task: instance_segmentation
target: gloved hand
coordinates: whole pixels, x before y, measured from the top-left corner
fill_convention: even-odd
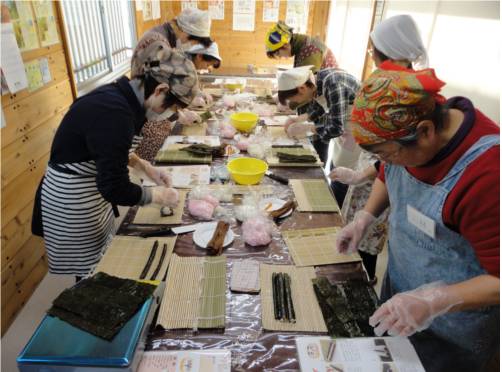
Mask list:
[[[144,168],[144,172],[146,176],[156,183],[157,185],[161,186],[170,187],[172,184],[172,179],[169,173],[164,170],[157,167],[152,166],[148,161],[142,160]]]
[[[157,186],[152,188],[152,204],[157,204],[163,206],[167,206],[171,208],[175,208],[179,202],[179,194],[177,190],[173,188],[169,188],[161,186]]]
[[[285,122],[284,127],[285,132],[287,133],[290,126],[300,121],[298,116],[289,116]]]
[[[364,183],[367,181],[365,176],[362,171],[356,171],[349,168],[343,167],[337,167],[333,169],[329,175],[329,177],[331,180],[340,182],[344,184],[351,185],[359,185]]]
[[[296,122],[289,125],[286,131],[288,137],[298,139],[304,138],[306,137],[308,132],[313,131],[315,130],[313,124],[304,122]]]
[[[192,100],[191,105],[191,106],[196,107],[202,107],[206,106],[206,101],[204,96],[201,92],[201,94],[197,96]]]
[[[200,117],[197,113],[194,112],[186,109],[178,111],[178,121],[180,124],[189,126],[195,124],[193,123],[198,123],[202,121]]]
[[[346,254],[356,253],[359,244],[363,237],[367,229],[376,219],[376,217],[369,213],[363,210],[361,210],[355,213],[354,220],[337,233],[335,245],[338,252]]]
[[[206,105],[211,105],[214,101],[212,95],[206,92],[203,92],[203,97],[205,101]]]
[[[461,298],[453,293],[444,283],[438,282],[422,285],[418,288],[410,291],[400,293],[395,295],[387,301],[370,317],[369,322],[371,326],[376,327],[374,330],[377,336],[381,336],[387,331],[390,336],[402,336],[407,337],[415,333],[423,330],[429,327],[435,318],[446,313],[454,306],[463,302]]]

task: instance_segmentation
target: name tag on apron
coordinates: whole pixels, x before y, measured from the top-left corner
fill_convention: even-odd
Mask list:
[[[410,223],[429,236],[435,240],[435,230],[436,224],[434,220],[427,216],[423,214],[419,211],[408,204],[407,207],[407,218],[409,223]]]

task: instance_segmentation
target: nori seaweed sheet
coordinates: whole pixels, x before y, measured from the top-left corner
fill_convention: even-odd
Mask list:
[[[353,280],[332,285],[327,278],[321,277],[312,280],[317,298],[330,336],[337,337],[369,337],[374,336],[373,328],[369,324],[368,319],[373,314],[377,307],[378,299],[374,290],[368,283],[362,280]]]
[[[156,286],[138,282],[133,280],[119,278],[100,272],[89,278],[81,281],[73,287],[65,290],[53,301],[53,306],[46,312],[50,315],[57,317],[80,329],[107,340],[111,340],[135,313],[140,309],[143,304],[155,291]]]

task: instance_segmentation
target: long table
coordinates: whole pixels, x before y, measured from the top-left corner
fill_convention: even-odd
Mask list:
[[[236,237],[232,245],[223,251],[228,258],[227,283],[226,325],[224,330],[175,330],[151,329],[145,350],[179,350],[223,348],[232,350],[232,371],[252,371],[281,370],[294,371],[299,370],[299,364],[297,359],[295,341],[296,336],[316,333],[269,332],[262,329],[260,295],[243,294],[231,292],[228,285],[233,259],[251,258],[265,263],[282,264],[294,264],[283,239],[277,236],[266,248],[255,248],[244,244],[240,223],[235,223],[231,227]],[[280,231],[295,229],[327,227],[344,225],[341,216],[336,213],[310,213],[294,211],[292,215],[277,226]],[[327,277],[333,282],[355,279],[367,279],[361,262],[316,267],[316,275]],[[321,167],[316,168],[273,168],[275,174],[290,179],[325,179]],[[206,256],[206,251],[196,247],[192,240],[192,233],[178,236],[174,251],[179,256]],[[289,186],[264,177],[261,185],[272,185],[274,196],[291,200],[293,193]],[[138,208],[132,207],[125,217],[118,234],[136,235],[132,221]],[[183,224],[198,223],[187,212],[186,207],[183,216]],[[223,161],[219,159],[212,165],[220,165]],[[232,208],[229,204],[224,208]]]

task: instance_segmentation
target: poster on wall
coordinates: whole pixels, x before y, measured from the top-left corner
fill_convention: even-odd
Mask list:
[[[28,80],[28,92],[32,92],[40,88],[44,85],[43,80],[42,72],[40,66],[39,60],[33,60],[25,64],[26,75]]]
[[[280,0],[264,0],[263,3],[263,22],[278,22],[279,18],[279,12]]]
[[[145,0],[147,1],[143,1],[142,9],[143,11],[143,20],[146,21],[152,20],[152,5],[151,0]]]
[[[294,32],[306,34],[307,30],[308,23],[309,5],[309,0],[287,0],[286,17],[285,21],[287,25],[293,28]]]
[[[56,21],[53,10],[53,6],[52,1],[48,0],[40,0],[38,1],[34,1],[32,2],[35,13],[36,21],[37,19],[38,33],[42,46],[48,46],[59,42]]]
[[[233,0],[233,30],[238,31],[255,31],[255,23],[256,5],[255,0]]]
[[[208,8],[210,16],[212,20],[224,20],[224,0],[209,0],[208,3]]]
[[[24,2],[6,1],[4,2],[8,9],[11,21],[18,46],[21,51],[25,51],[39,48],[39,44],[36,27],[35,25],[33,12],[29,2]]]
[[[151,8],[152,18],[153,20],[160,19],[161,17],[160,0],[152,0],[151,3]]]
[[[197,9],[198,7],[197,0],[182,0],[181,3],[181,9],[182,11],[186,9],[192,8]]]
[[[21,55],[14,33],[13,25],[10,23],[1,23],[1,39],[2,53],[0,53],[1,59],[0,63],[2,74],[2,81],[5,81],[9,92],[14,93],[26,88],[28,84],[26,73]],[[6,93],[2,85],[2,94]]]

